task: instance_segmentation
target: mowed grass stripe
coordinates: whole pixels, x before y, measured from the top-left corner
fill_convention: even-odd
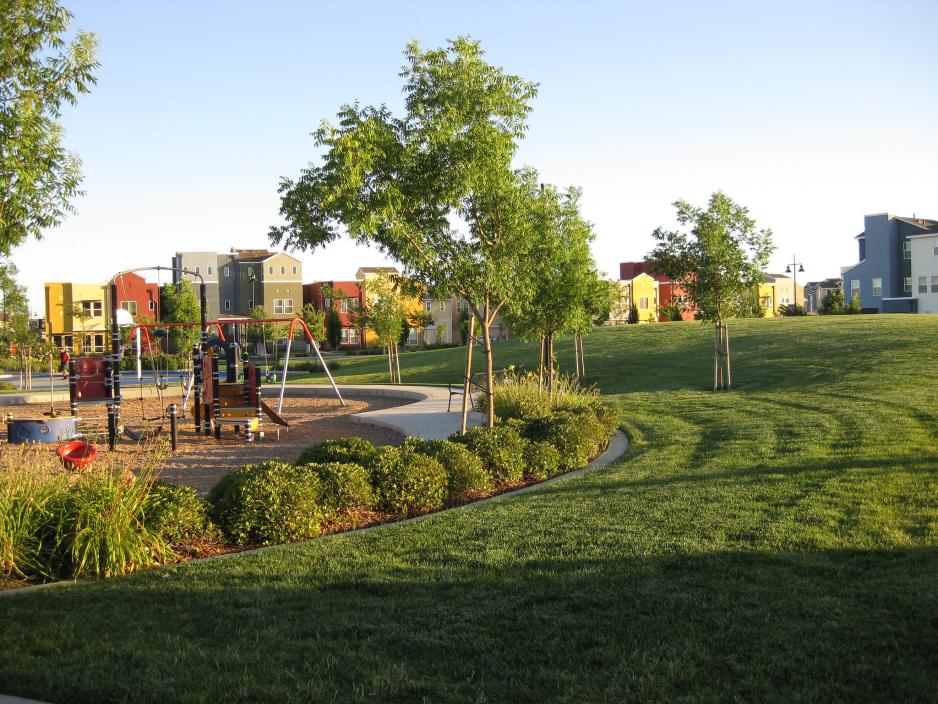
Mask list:
[[[624,701],[926,701],[938,698],[933,654],[938,646],[938,488],[934,390],[938,375],[932,353],[938,320],[927,316],[863,316],[854,318],[748,321],[732,324],[738,391],[716,395],[706,391],[710,329],[695,323],[604,329],[587,338],[587,367],[593,381],[617,403],[633,444],[625,462],[477,510],[438,515],[418,524],[289,547],[229,560],[195,563],[114,580],[0,599],[0,681],[9,693],[72,701]],[[458,372],[459,350],[433,351],[436,379]],[[496,345],[500,364],[526,359],[532,348],[513,341]]]

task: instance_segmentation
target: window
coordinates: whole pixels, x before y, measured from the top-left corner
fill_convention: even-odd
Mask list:
[[[195,272],[196,274],[200,274],[200,267],[198,266],[195,267]]]
[[[912,277],[904,277],[904,293],[912,293]]]
[[[349,298],[348,301],[350,310],[358,310],[360,307],[360,301],[356,298]]]
[[[283,314],[284,310],[282,309],[284,308],[283,303],[283,299],[274,299],[274,314]]]
[[[359,331],[355,328],[347,327],[343,327],[341,334],[341,345],[355,345],[359,344],[360,337],[359,336]]]
[[[432,301],[428,300],[424,302],[424,308],[425,312],[431,312],[432,310]]]
[[[445,301],[440,300],[442,301],[439,302],[439,310],[441,313],[445,312]]]
[[[343,313],[349,313],[349,298],[342,298],[340,304],[340,311]]]
[[[230,275],[230,270],[228,266],[223,267],[223,276],[225,277],[229,277]]]
[[[102,317],[103,305],[101,301],[82,301],[81,305],[84,313],[90,317]]]
[[[254,308],[255,307],[255,303],[253,299],[249,299],[249,306],[248,304],[249,310]]]
[[[938,293],[938,276],[931,276],[931,292],[934,293]]]
[[[284,299],[284,314],[290,314],[294,313],[294,299]]]
[[[928,293],[928,280],[926,276],[918,276],[918,293]]]
[[[647,310],[649,306],[649,297],[639,297],[639,310]]]
[[[207,269],[207,273],[210,277],[211,276],[213,272],[213,268],[212,266],[208,266]]]
[[[872,295],[878,297],[882,296],[882,278],[872,278]]]
[[[274,267],[269,265],[268,270],[269,275],[273,275],[274,271]]]
[[[911,242],[908,240],[904,240],[902,247],[903,255],[903,259],[907,260],[911,260]]]
[[[286,271],[286,267],[285,266],[281,266],[280,269],[280,273],[281,275],[285,275]]]
[[[94,334],[94,352],[104,352],[104,334]]]
[[[292,273],[293,275],[297,275],[297,268],[298,267],[294,266],[292,268]]]
[[[125,301],[121,303],[121,308],[129,312],[131,316],[136,316],[138,309],[136,301]]]
[[[230,311],[231,309],[231,301],[227,299],[224,302],[224,310],[226,311]]]
[[[938,239],[937,239],[933,241],[933,254],[938,257]]]
[[[82,353],[104,352],[104,334],[85,334],[82,338]]]
[[[851,279],[851,300],[854,295],[859,296],[860,292],[860,280],[856,279]]]

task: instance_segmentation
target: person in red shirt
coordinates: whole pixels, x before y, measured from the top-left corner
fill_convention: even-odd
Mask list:
[[[70,355],[66,348],[62,347],[60,353],[60,364],[59,371],[62,375],[64,380],[68,378],[68,370],[70,359]]]

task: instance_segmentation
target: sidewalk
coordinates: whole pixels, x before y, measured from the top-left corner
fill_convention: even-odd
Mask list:
[[[413,402],[402,406],[360,413],[348,417],[354,422],[376,425],[398,431],[404,435],[426,439],[445,439],[460,429],[462,396],[453,397],[452,412],[447,412],[449,393],[447,387],[408,385],[338,385],[344,398],[372,398],[377,397],[401,399]],[[287,395],[334,396],[334,390],[328,385],[287,384]],[[481,413],[471,412],[469,418],[469,427],[484,424],[484,417]]]

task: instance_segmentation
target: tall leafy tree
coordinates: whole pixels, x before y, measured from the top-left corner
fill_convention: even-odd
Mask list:
[[[819,315],[838,315],[844,313],[844,294],[842,289],[835,289],[827,292],[820,305],[818,311]]]
[[[310,333],[317,345],[321,344],[325,336],[325,313],[317,309],[312,303],[304,304],[301,312],[301,316]]]
[[[176,284],[166,284],[161,287],[161,305],[162,317],[165,322],[176,323],[199,323],[201,319],[201,313],[199,299],[192,284],[185,279]],[[169,335],[174,344],[177,354],[188,356],[193,346],[199,343],[201,336],[199,325],[188,327],[169,327]]]
[[[737,204],[724,193],[718,191],[713,193],[706,208],[700,208],[682,200],[675,202],[678,222],[684,230],[669,230],[659,227],[651,234],[658,244],[647,257],[653,271],[667,276],[684,288],[703,319],[715,323],[714,365],[714,390],[730,388],[732,383],[727,318],[734,317],[751,305],[757,283],[774,249],[771,229],[759,228],[746,207]]]
[[[367,285],[368,296],[366,305],[358,317],[360,324],[373,331],[384,348],[388,357],[390,378],[392,383],[400,383],[400,378],[396,355],[398,345],[406,325],[406,316],[401,294],[401,287],[389,276],[383,273],[370,278]]]
[[[341,343],[342,329],[342,324],[338,313],[332,306],[325,311],[325,336],[330,345],[333,350],[338,350]]]
[[[319,247],[347,233],[356,241],[373,244],[402,264],[406,275],[438,295],[455,294],[467,300],[481,327],[486,361],[489,424],[494,425],[492,360],[489,331],[496,314],[510,300],[530,295],[523,282],[532,232],[526,210],[526,194],[536,179],[532,171],[514,171],[511,163],[525,130],[536,86],[485,62],[479,43],[462,37],[440,49],[423,51],[415,41],[405,50],[406,64],[402,70],[405,113],[397,117],[384,107],[343,106],[336,126],[324,122],[314,137],[325,153],[321,165],[310,165],[297,179],[281,179],[281,213],[287,224],[270,229],[271,241],[302,249]]]
[[[503,311],[504,318],[513,331],[523,339],[541,339],[540,373],[550,389],[554,376],[554,339],[557,334],[568,332],[583,333],[588,329],[588,323],[596,316],[591,309],[594,304],[591,299],[601,285],[590,249],[594,236],[591,225],[580,213],[581,190],[574,188],[559,193],[552,187],[542,187],[529,193],[530,218],[534,235],[527,272],[530,296],[509,301]],[[577,374],[581,367],[577,357]]]
[[[63,103],[75,104],[79,95],[89,91],[95,80],[97,37],[87,32],[79,32],[68,45],[63,37],[73,16],[53,0],[0,0],[0,254],[8,256],[12,248],[31,237],[41,238],[43,230],[60,224],[67,213],[73,212],[72,200],[80,194],[80,160],[62,146],[63,129],[58,121]]]

